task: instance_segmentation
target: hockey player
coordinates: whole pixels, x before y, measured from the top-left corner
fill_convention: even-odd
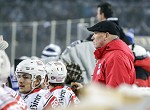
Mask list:
[[[129,45],[129,47],[132,51],[133,52],[135,57],[134,64],[135,69],[136,73],[136,82],[135,84],[140,87],[150,87],[150,64],[149,66],[150,62],[150,57],[149,57],[145,48],[139,45],[131,44],[133,45]]]
[[[62,108],[65,108],[70,106],[71,105],[76,105],[80,103],[79,99],[77,98],[75,94],[71,89],[70,87],[65,86],[65,80],[67,76],[67,72],[66,67],[61,61],[50,61],[52,62],[48,62],[45,66],[46,72],[47,70],[48,77],[49,87],[50,93],[51,93],[55,96],[56,96],[59,103]]]
[[[11,109],[16,110],[27,110],[27,106],[26,105],[22,99],[17,92],[16,92],[10,88],[6,86],[6,82],[8,75],[9,77],[10,71],[10,63],[7,55],[4,50],[8,47],[8,43],[5,41],[4,41],[2,36],[0,36],[0,110],[13,110]]]
[[[28,109],[23,107],[25,104],[23,102],[21,107],[20,104],[22,103],[19,104],[18,105],[18,101],[14,98],[7,94],[8,93],[4,90],[6,89],[3,89],[1,86],[0,88],[0,92],[1,90],[0,95],[0,110],[26,110]]]
[[[47,108],[47,105],[50,108],[55,108],[59,105],[58,104],[56,97],[50,94],[45,90],[41,89],[41,86],[45,79],[46,72],[44,66],[45,66],[41,60],[34,60],[28,59],[20,62],[17,66],[16,71],[19,88],[19,91],[24,101],[27,103],[28,109],[33,110],[42,110]]]

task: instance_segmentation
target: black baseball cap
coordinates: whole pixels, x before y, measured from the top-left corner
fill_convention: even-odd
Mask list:
[[[114,23],[110,21],[102,21],[100,22],[99,22],[93,26],[86,29],[90,30],[88,31],[97,32],[105,32],[103,33],[108,32],[110,33],[110,34],[119,36],[120,37],[119,31],[120,33],[120,28]]]

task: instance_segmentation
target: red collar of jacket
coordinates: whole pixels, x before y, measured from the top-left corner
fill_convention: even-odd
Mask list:
[[[130,60],[134,61],[134,56],[131,50],[132,49],[129,49],[128,45],[123,42],[123,41],[119,39],[114,39],[116,40],[113,40],[104,46],[96,49],[94,53],[96,59],[101,59],[103,55],[104,55],[109,51],[117,50],[121,51],[125,54],[127,55]]]
[[[116,39],[110,42],[104,46],[96,49],[94,53],[96,59],[100,59],[104,53],[105,54],[108,50],[111,50],[110,47],[113,48],[115,47],[111,45],[113,45],[117,42],[118,42],[119,39]]]
[[[101,53],[105,53],[104,52],[109,46],[107,48],[107,45],[100,48],[97,48],[94,53],[96,59],[100,59],[103,54]]]

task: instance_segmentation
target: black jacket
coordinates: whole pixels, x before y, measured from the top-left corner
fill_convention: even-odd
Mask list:
[[[118,18],[110,17],[112,18],[107,18],[108,21],[111,21],[118,25],[118,26],[120,29],[120,39],[126,43],[127,45],[131,45],[133,43],[128,39],[123,31],[123,30],[119,24],[119,22]]]

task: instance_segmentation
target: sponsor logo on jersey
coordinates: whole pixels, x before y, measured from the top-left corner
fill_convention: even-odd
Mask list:
[[[59,100],[58,100],[60,104],[64,105],[64,101],[66,92],[67,91],[63,89],[62,88],[61,93],[59,97]]]
[[[42,97],[38,94],[34,99],[32,103],[31,101],[30,109],[38,110],[37,109],[38,105],[41,98]]]
[[[51,94],[53,93],[49,92],[47,94],[46,93],[44,97],[47,99],[51,96]]]

